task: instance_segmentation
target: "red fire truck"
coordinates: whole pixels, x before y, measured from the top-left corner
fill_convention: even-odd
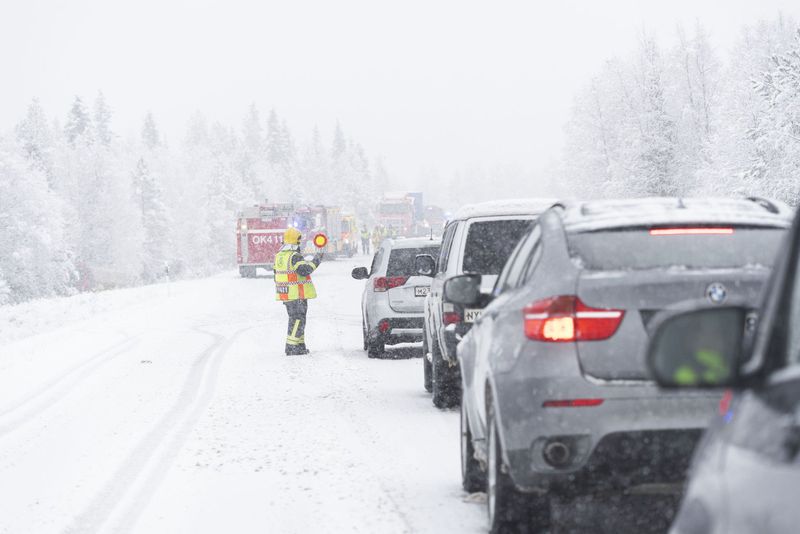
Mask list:
[[[237,238],[237,259],[240,275],[248,278],[256,276],[256,272],[259,267],[268,271],[272,270],[275,256],[283,243],[283,234],[292,222],[294,207],[290,204],[263,204],[244,208],[238,215],[236,232]]]

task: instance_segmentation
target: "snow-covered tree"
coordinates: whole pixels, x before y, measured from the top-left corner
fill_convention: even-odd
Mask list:
[[[148,112],[144,120],[141,133],[142,141],[145,147],[152,150],[160,146],[161,142],[160,134],[153,116],[151,112]]]
[[[16,134],[18,142],[22,145],[26,158],[30,161],[33,167],[44,172],[50,178],[52,171],[52,158],[53,140],[46,116],[38,99],[33,99],[28,108],[25,118],[16,127]]]
[[[110,125],[112,114],[111,110],[107,104],[104,95],[99,91],[94,103],[93,123],[97,139],[101,143],[107,146],[111,144],[113,136]]]
[[[65,134],[69,143],[75,143],[77,139],[81,138],[87,141],[91,141],[91,130],[92,126],[91,122],[91,118],[85,105],[80,97],[76,96],[68,116],[67,122],[65,126]]]

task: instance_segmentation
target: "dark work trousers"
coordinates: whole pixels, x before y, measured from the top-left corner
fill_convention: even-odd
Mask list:
[[[285,351],[287,355],[305,353],[306,350],[304,334],[308,304],[306,299],[298,300],[284,302],[288,315],[288,325]]]

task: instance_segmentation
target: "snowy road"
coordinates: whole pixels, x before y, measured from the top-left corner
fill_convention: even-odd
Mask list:
[[[367,264],[359,260],[326,262],[314,277],[321,296],[310,305],[307,339],[313,355],[287,358],[282,353],[286,319],[283,307],[272,300],[272,279],[240,279],[234,272],[206,279],[43,301],[0,310],[0,533],[101,532],[257,532],[474,533],[486,531],[485,507],[478,495],[470,498],[460,488],[458,412],[435,410],[423,388],[419,349],[391,350],[383,360],[369,360],[361,349],[359,300],[362,283],[348,277],[352,266]],[[586,499],[555,506],[557,532],[638,532],[663,530],[671,513],[662,506],[648,511],[639,499],[630,504]]]
[[[315,277],[321,297],[311,304],[307,337],[313,356],[286,358],[281,352],[286,319],[283,307],[271,300],[271,279],[242,280],[232,273],[207,279],[78,297],[70,307],[55,301],[26,305],[0,315],[0,339],[18,338],[0,345],[0,532],[429,532],[482,532],[485,528],[483,505],[466,501],[459,484],[458,415],[436,411],[421,386],[421,364],[418,358],[368,360],[361,349],[359,301],[362,284],[347,276],[357,261],[327,262]],[[29,336],[31,322],[39,333]]]

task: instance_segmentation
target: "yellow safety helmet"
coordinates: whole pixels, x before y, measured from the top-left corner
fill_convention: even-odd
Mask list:
[[[284,243],[292,245],[299,245],[301,237],[301,232],[297,229],[293,227],[289,227],[284,233]]]

